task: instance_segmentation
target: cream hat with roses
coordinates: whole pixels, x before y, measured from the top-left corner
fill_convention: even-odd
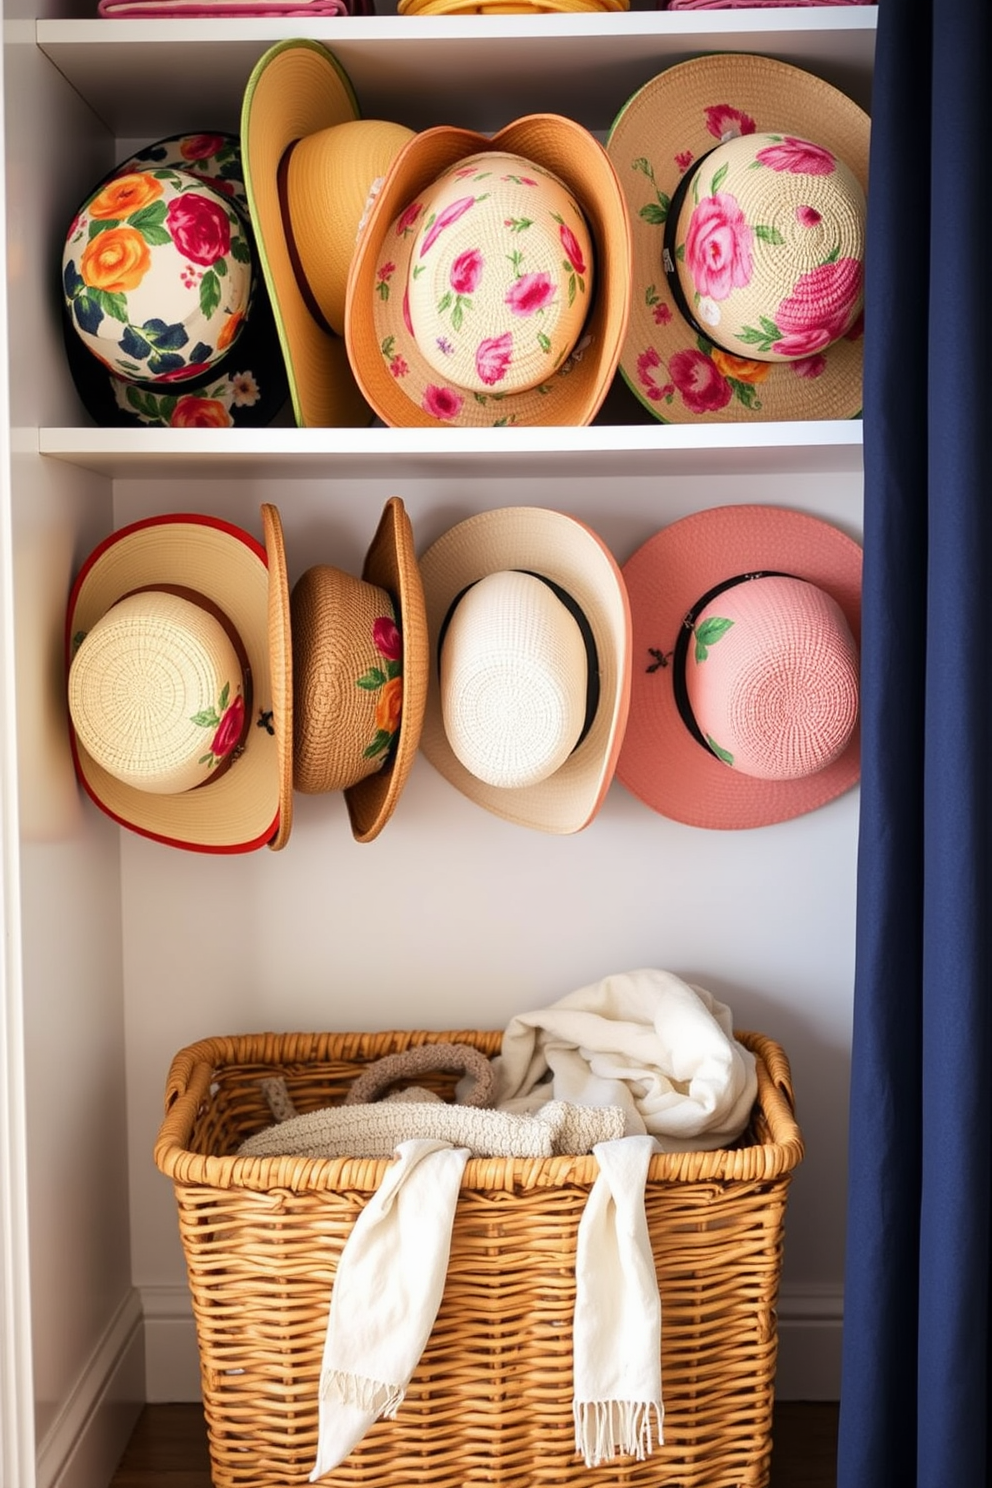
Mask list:
[[[622,184],[633,233],[633,303],[619,368],[632,391],[658,419],[673,422],[851,418],[861,412],[863,264],[870,120],[854,101],[818,77],[771,58],[720,53],[692,59],[661,72],[629,100],[612,126],[606,146]]]

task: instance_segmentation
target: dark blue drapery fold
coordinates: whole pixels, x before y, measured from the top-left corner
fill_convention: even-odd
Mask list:
[[[992,747],[992,650],[984,638],[992,591],[992,328],[986,308],[992,274],[989,211],[992,59],[989,0],[880,0],[873,90],[866,277],[864,444],[863,748],[843,1362],[838,1488],[987,1488],[992,1481],[990,1280],[992,1224],[992,896],[989,752]]]

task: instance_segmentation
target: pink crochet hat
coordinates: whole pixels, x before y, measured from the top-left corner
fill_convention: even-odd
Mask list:
[[[622,567],[633,616],[633,667],[630,711],[616,777],[651,808],[677,821],[698,827],[738,829],[767,825],[814,810],[852,787],[859,777],[858,692],[861,548],[837,528],[809,515],[775,507],[742,505],[712,508],[671,524],[650,538]]]

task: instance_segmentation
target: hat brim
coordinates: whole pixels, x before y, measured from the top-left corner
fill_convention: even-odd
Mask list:
[[[859,326],[817,356],[795,363],[759,363],[712,356],[713,348],[683,319],[670,292],[661,260],[667,209],[685,169],[718,144],[723,130],[789,133],[823,145],[846,163],[867,193],[870,117],[849,97],[813,74],[764,56],[717,54],[694,58],[663,71],[632,96],[613,122],[605,147],[618,172],[632,227],[633,271],[630,320],[620,359],[620,373],[638,399],[661,421],[678,423],[853,418],[862,411],[863,339]]]
[[[815,810],[856,785],[860,771],[860,735],[857,727],[842,755],[822,770],[799,779],[776,781],[750,777],[722,763],[690,734],[676,705],[671,657],[684,618],[712,587],[734,576],[767,569],[806,579],[832,596],[842,609],[857,646],[860,642],[862,552],[858,543],[837,528],[808,514],[761,505],[738,505],[699,511],[657,532],[621,568],[630,600],[633,629],[633,666],[630,713],[617,768],[617,779],[657,813],[692,826],[717,829],[744,829],[774,824]]]
[[[430,653],[430,682],[421,746],[429,762],[464,795],[508,822],[556,834],[570,834],[585,828],[597,814],[612,779],[627,718],[630,694],[631,617],[620,569],[599,536],[577,518],[546,509],[518,507],[482,512],[447,532],[421,556],[421,568],[426,598]],[[518,788],[494,787],[472,775],[452,752],[443,724],[438,673],[438,637],[452,603],[466,586],[489,574],[522,568],[552,579],[574,598],[589,621],[596,646],[600,673],[600,700],[591,729],[566,762],[545,781]]]
[[[391,816],[410,774],[420,742],[427,698],[429,657],[427,621],[423,583],[415,552],[413,532],[405,507],[399,498],[389,498],[363,564],[362,579],[388,592],[396,605],[403,646],[403,705],[392,757],[383,768],[343,791],[354,837],[359,843],[374,840]]]
[[[318,131],[359,118],[358,103],[347,75],[329,51],[318,43],[303,39],[277,43],[260,59],[249,78],[242,105],[241,130],[245,184],[264,278],[270,297],[286,369],[295,419],[299,426],[362,426],[370,423],[372,415],[351,372],[344,339],[323,329],[310,313],[299,287],[286,234],[278,181],[280,163],[289,145]]]
[[[291,727],[291,708],[278,658],[288,653],[288,597],[270,594],[271,585],[281,586],[278,561],[271,567],[264,547],[244,530],[215,518],[194,514],[173,514],[139,521],[113,533],[89,555],[71,590],[66,619],[66,668],[71,661],[76,637],[87,632],[120,598],[138,588],[170,583],[202,592],[226,614],[243,642],[251,672],[253,720],[248,729],[243,753],[222,776],[204,786],[178,794],[146,793],[111,776],[83,748],[69,723],[70,740],[77,776],[96,805],[121,825],[169,846],[222,854],[248,852],[279,840],[286,793],[284,760]]]
[[[592,422],[615,376],[627,323],[630,281],[630,232],[619,181],[602,145],[582,125],[554,114],[522,117],[490,137],[465,130],[442,126],[419,133],[399,152],[374,203],[351,264],[346,300],[345,337],[354,372],[369,404],[387,425],[404,427],[487,426],[507,424],[579,426]],[[466,396],[452,419],[438,420],[421,405],[424,386],[437,380],[400,315],[390,313],[394,344],[386,355],[380,325],[384,302],[376,287],[387,255],[393,285],[402,284],[414,237],[387,237],[393,223],[437,178],[467,156],[495,151],[518,155],[555,174],[569,190],[585,216],[593,240],[595,281],[593,304],[581,337],[589,342],[540,388],[502,396]],[[389,370],[401,362],[407,369],[402,377]]]

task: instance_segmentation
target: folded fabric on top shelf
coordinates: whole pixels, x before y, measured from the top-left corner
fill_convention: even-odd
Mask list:
[[[308,16],[356,15],[372,13],[371,6],[364,0],[358,5],[353,5],[350,0],[99,0],[98,13],[101,18],[142,17],[146,19],[183,17],[198,18],[225,17]]]

